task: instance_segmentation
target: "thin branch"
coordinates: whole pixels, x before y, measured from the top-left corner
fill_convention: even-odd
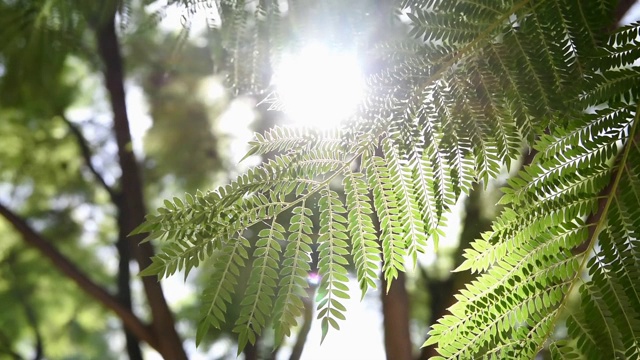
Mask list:
[[[99,183],[102,188],[108,193],[113,203],[118,203],[119,194],[110,186],[106,182],[103,177],[93,164],[92,159],[92,153],[88,143],[81,130],[79,127],[64,116],[60,116],[67,125],[76,139],[86,165],[91,172]]]
[[[0,215],[6,219],[22,236],[23,240],[29,245],[39,250],[42,255],[50,260],[54,266],[72,280],[83,290],[90,296],[115,313],[122,321],[125,326],[140,339],[146,342],[155,349],[159,349],[159,344],[154,334],[138,317],[125,307],[112,295],[89,278],[67,258],[54,247],[19,216],[0,203]]]
[[[119,234],[116,246],[119,256],[119,261],[117,278],[118,290],[117,297],[122,305],[131,311],[131,305],[130,276],[129,265],[131,258],[130,243],[127,238],[122,211],[118,211]],[[76,139],[86,165],[98,181],[100,185],[109,195],[113,204],[120,210],[122,206],[121,201],[122,199],[121,194],[112,187],[107,184],[103,177],[93,164],[92,159],[92,153],[87,140],[83,135],[82,131],[79,126],[70,121],[66,116],[60,115],[62,119],[67,125]],[[139,346],[139,342],[135,335],[125,327],[126,347],[130,360],[142,359],[142,354]]]

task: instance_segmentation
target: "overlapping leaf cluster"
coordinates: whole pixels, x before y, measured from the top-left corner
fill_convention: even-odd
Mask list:
[[[256,137],[249,154],[281,153],[273,159],[218,190],[168,202],[138,230],[151,232],[150,238],[164,240],[164,248],[144,274],[169,275],[180,269],[188,271],[205,259],[216,255],[216,273],[203,298],[203,316],[199,336],[210,326],[219,326],[235,288],[238,266],[254,263],[237,324],[241,347],[265,330],[274,304],[278,318],[272,321],[278,335],[287,335],[301,313],[311,252],[316,250],[322,280],[318,294],[319,315],[325,331],[346,316],[340,300],[346,297],[346,264],[352,259],[362,292],[374,287],[378,269],[389,282],[404,270],[406,256],[413,257],[439,236],[438,228],[447,210],[474,181],[488,182],[519,156],[524,145],[533,145],[537,154],[533,162],[511,180],[501,201],[508,206],[490,231],[465,251],[466,261],[459,269],[483,273],[460,294],[450,313],[434,325],[427,343],[435,343],[444,358],[533,358],[546,344],[557,358],[607,356],[637,358],[640,334],[640,303],[638,295],[638,224],[640,204],[636,109],[640,71],[633,65],[639,54],[635,24],[609,35],[615,1],[545,0],[477,0],[443,1],[401,1],[401,8],[410,20],[412,41],[376,45],[383,69],[370,77],[367,98],[358,114],[340,130],[327,132],[305,129],[276,128]],[[255,244],[245,241],[244,232],[261,227]],[[554,329],[566,320],[567,336],[556,339]],[[320,212],[316,215],[308,200],[319,198]],[[579,288],[579,304],[572,303],[569,296]],[[313,232],[319,234],[317,250],[311,246]],[[280,224],[279,220],[291,214],[291,224]],[[344,189],[335,187],[341,177]]]
[[[640,188],[637,179],[638,134],[637,129],[637,83],[639,73],[630,54],[635,51],[638,28],[633,25],[620,30],[605,42],[594,37],[593,44],[601,44],[592,50],[588,65],[582,68],[585,84],[574,100],[582,111],[562,114],[570,121],[547,134],[542,134],[534,147],[537,152],[534,161],[510,181],[501,202],[509,206],[494,224],[491,232],[485,234],[465,252],[466,260],[458,270],[469,270],[482,273],[457,296],[458,302],[450,308],[451,314],[444,317],[434,327],[426,344],[437,343],[442,358],[533,358],[547,343],[554,358],[634,358],[640,356],[640,306],[637,283],[632,280],[639,268],[637,228],[630,219],[636,220]],[[568,329],[567,337],[554,335],[560,323]],[[578,304],[571,303],[570,296],[575,290],[580,293]],[[570,58],[572,64],[579,64],[580,54]],[[560,123],[551,117],[552,124]]]

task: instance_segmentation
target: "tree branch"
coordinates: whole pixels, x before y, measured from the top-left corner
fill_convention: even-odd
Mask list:
[[[124,73],[120,47],[115,27],[115,7],[113,7],[105,17],[105,21],[99,24],[95,29],[99,54],[104,66],[104,73],[105,85],[110,97],[110,102],[113,114],[113,129],[116,139],[121,170],[122,201],[117,203],[118,209],[124,217],[125,221],[123,231],[128,234],[144,221],[144,217],[146,213],[141,178],[137,162],[133,150],[125,97],[124,84]],[[173,315],[166,302],[160,283],[154,277],[144,277],[142,280],[146,297],[150,308],[153,320],[152,325],[160,346],[160,352],[165,358],[173,360],[187,360],[181,340],[176,331]],[[143,236],[133,236],[130,241],[138,245],[134,254],[141,270],[147,268],[151,263],[154,252],[152,245],[148,242],[141,243]]]
[[[129,265],[131,258],[130,244],[125,231],[124,221],[122,212],[118,211],[119,236],[116,245],[118,251],[119,259],[117,278],[118,291],[117,297],[121,304],[131,311],[132,307],[130,284],[130,274]],[[87,141],[79,127],[63,115],[59,115],[67,125],[76,139],[86,165],[98,181],[100,185],[109,195],[112,202],[118,209],[122,209],[122,197],[120,193],[106,183],[103,176],[97,170],[93,164],[92,159],[92,152]],[[142,353],[139,346],[139,342],[135,335],[125,327],[126,346],[128,355],[130,360],[142,359]]]
[[[62,120],[66,123],[69,128],[76,139],[77,142],[86,165],[91,172],[99,183],[102,188],[108,193],[111,199],[114,204],[118,201],[119,195],[112,187],[107,184],[102,175],[97,170],[93,164],[92,159],[92,153],[88,143],[81,130],[77,125],[73,123],[66,117],[61,115]]]
[[[126,220],[124,214],[120,210],[123,206],[117,203],[118,211],[117,215],[118,229],[118,238],[116,242],[116,248],[118,252],[119,258],[117,278],[117,289],[118,287],[117,297],[122,305],[131,310],[132,308],[131,289],[130,284],[131,280],[130,267],[132,247],[125,231],[125,226]],[[124,328],[125,332],[127,352],[129,356],[129,360],[142,360],[143,356],[139,345],[139,341],[132,332]]]
[[[28,225],[24,220],[2,204],[0,202],[0,214],[14,227],[17,232],[21,234],[24,241],[29,245],[37,249],[44,257],[48,258],[57,269],[63,273],[73,281],[84,291],[90,296],[112,311],[121,319],[125,326],[140,339],[146,342],[154,349],[159,349],[159,344],[155,336],[146,325],[141,322],[139,318],[128,309],[121,305],[117,299],[90,279],[68,259],[39,234]]]

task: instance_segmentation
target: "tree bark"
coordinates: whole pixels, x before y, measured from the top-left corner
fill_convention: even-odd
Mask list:
[[[123,306],[132,311],[132,305],[130,283],[130,277],[131,247],[125,231],[125,215],[120,211],[118,211],[117,220],[119,232],[116,247],[119,257],[119,261],[117,277],[117,286],[118,290],[117,297]],[[107,184],[104,178],[93,164],[92,159],[92,152],[89,145],[80,128],[74,124],[62,114],[60,115],[64,122],[65,122],[76,139],[81,153],[86,165],[98,182],[101,187],[108,193],[112,202],[118,209],[122,209],[122,194]],[[127,352],[130,360],[143,360],[138,338],[124,326]]]
[[[124,213],[118,211],[117,217],[118,219],[119,233],[116,246],[119,256],[117,279],[117,286],[118,292],[117,296],[121,304],[132,311],[132,303],[130,282],[131,282],[130,266],[131,258],[131,248],[124,224],[126,219]],[[139,341],[136,336],[125,328],[126,347],[130,360],[143,360],[142,352],[139,345]],[[119,204],[118,209],[123,208]],[[122,201],[119,199],[118,203]]]
[[[90,296],[106,307],[114,312],[123,322],[126,327],[138,338],[146,342],[154,349],[159,350],[159,345],[153,332],[134,315],[130,310],[125,307],[113,296],[90,279],[68,259],[63,255],[45,239],[31,228],[25,221],[2,204],[0,204],[0,214],[20,233],[27,244],[37,249],[44,257],[49,259],[57,269],[63,273],[73,281]]]
[[[255,344],[251,344],[249,341],[243,350],[244,360],[258,360],[259,358],[259,354],[258,350],[259,350],[260,337],[256,337],[256,341]]]
[[[142,182],[133,150],[125,99],[123,62],[120,52],[120,47],[115,28],[115,8],[106,20],[96,28],[96,32],[99,54],[104,66],[104,75],[106,87],[110,96],[110,101],[113,114],[113,128],[118,149],[119,161],[122,173],[121,182],[123,200],[119,205],[119,210],[123,215],[124,234],[128,234],[138,225],[143,222],[146,212],[143,195]],[[160,348],[160,352],[165,359],[178,360],[187,360],[181,340],[176,331],[173,316],[166,302],[160,283],[154,277],[143,277],[143,286],[153,319],[152,326]],[[138,245],[135,249],[134,254],[140,268],[144,269],[150,265],[154,251],[150,243],[141,243],[143,236],[135,236],[130,240]]]
[[[392,282],[388,292],[385,294],[387,283],[382,274],[382,283],[381,287],[383,312],[384,335],[386,358],[389,360],[412,360],[412,347],[409,326],[410,315],[409,312],[409,299],[405,284],[405,274],[399,271],[398,278]]]

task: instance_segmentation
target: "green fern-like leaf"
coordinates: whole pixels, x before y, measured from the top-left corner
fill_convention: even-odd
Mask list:
[[[284,255],[283,267],[281,272],[280,287],[275,303],[274,314],[276,337],[277,342],[281,343],[283,336],[290,336],[290,328],[297,324],[296,318],[302,314],[304,307],[301,298],[307,296],[305,289],[308,288],[307,280],[311,259],[309,254],[313,251],[310,246],[312,242],[311,236],[313,224],[309,218],[313,212],[305,206],[304,200],[299,207],[294,208],[289,229],[290,234]]]
[[[358,173],[348,172],[344,180],[344,184],[346,195],[347,205],[349,209],[348,218],[348,229],[352,244],[352,253],[356,269],[356,273],[362,292],[363,298],[369,288],[375,289],[380,260],[380,252],[375,229],[371,216],[373,212],[370,202],[367,186],[362,173]]]
[[[404,214],[404,218],[399,218],[402,223],[402,233],[404,237],[404,247],[408,249],[408,254],[412,257],[414,264],[417,262],[417,253],[425,251],[427,235],[424,231],[425,227],[413,186],[411,169],[407,165],[400,157],[397,150],[389,141],[385,141],[384,146],[385,159],[390,164],[389,169],[391,176],[390,182],[393,187],[396,197],[396,209],[399,214]]]
[[[631,301],[628,295],[635,296],[635,285],[630,283],[630,268],[618,259],[616,267],[620,273],[613,275],[607,267],[620,252],[624,252],[635,239],[619,232],[619,242],[611,232],[620,225],[607,225],[612,218],[618,216],[617,201],[620,191],[637,188],[626,181],[636,167],[631,161],[638,149],[635,145],[637,118],[629,119],[625,112],[609,112],[617,115],[606,130],[582,139],[575,149],[547,158],[539,156],[539,161],[521,173],[522,181],[515,181],[511,186],[528,186],[537,192],[507,192],[509,199],[517,207],[518,212],[508,209],[494,225],[493,231],[474,243],[473,248],[465,252],[467,259],[459,269],[481,270],[486,272],[458,295],[458,302],[450,309],[451,313],[434,326],[427,344],[438,343],[440,354],[448,358],[486,356],[493,358],[531,358],[544,346],[566,306],[572,289],[580,287],[583,310],[569,319],[568,326],[576,342],[564,340],[555,344],[551,350],[556,354],[586,354],[594,345],[612,356],[635,357],[638,347],[637,340],[619,341],[626,333],[630,339],[638,339],[638,303]],[[556,135],[565,143],[589,125],[579,124],[573,129]],[[611,168],[612,158],[616,167],[612,178],[605,177],[598,171],[581,171],[592,169]],[[592,280],[581,287],[581,271],[587,266]],[[599,126],[601,117],[597,114],[584,118],[594,126]],[[601,247],[600,252],[586,263],[597,241]],[[596,311],[600,319],[587,318],[586,314]],[[618,281],[629,284],[631,291],[625,291]],[[586,251],[575,250],[584,242],[588,245]],[[617,152],[619,140],[624,142],[623,151]],[[612,342],[602,341],[605,334]],[[613,224],[625,223],[618,218]],[[603,328],[595,324],[608,324]]]
[[[267,322],[273,303],[278,276],[277,270],[280,257],[281,247],[278,241],[284,241],[285,228],[276,222],[276,217],[274,216],[270,228],[261,230],[259,236],[253,256],[255,258],[247,289],[241,304],[243,306],[234,331],[239,334],[239,349],[245,348],[247,341],[255,345],[256,337],[260,335]]]
[[[345,257],[348,253],[347,246],[348,239],[346,226],[347,220],[344,216],[346,210],[337,193],[329,189],[321,191],[321,198],[319,202],[320,210],[320,229],[318,241],[320,245],[318,249],[319,255],[318,269],[321,280],[317,297],[318,303],[317,307],[318,313],[317,318],[321,320],[322,334],[322,341],[326,337],[329,326],[339,330],[338,320],[345,320],[345,314],[346,308],[341,304],[341,299],[349,299],[347,270],[345,267],[348,263]]]
[[[366,163],[369,171],[369,180],[373,195],[374,205],[380,221],[380,239],[382,247],[383,259],[383,270],[385,278],[392,279],[397,278],[399,271],[404,271],[404,256],[407,255],[406,248],[406,242],[402,235],[403,229],[393,185],[391,178],[395,174],[391,174],[383,158],[375,156],[370,159],[370,164]]]
[[[226,319],[225,314],[227,309],[227,305],[231,302],[231,297],[235,291],[235,285],[237,285],[237,278],[241,268],[245,266],[245,262],[248,258],[248,254],[246,250],[250,245],[248,239],[239,236],[237,239],[229,239],[225,242],[224,249],[214,261],[214,272],[212,277],[209,282],[210,285],[204,290],[202,296],[201,319],[197,329],[196,340],[196,344],[200,343],[211,325],[219,329]]]

